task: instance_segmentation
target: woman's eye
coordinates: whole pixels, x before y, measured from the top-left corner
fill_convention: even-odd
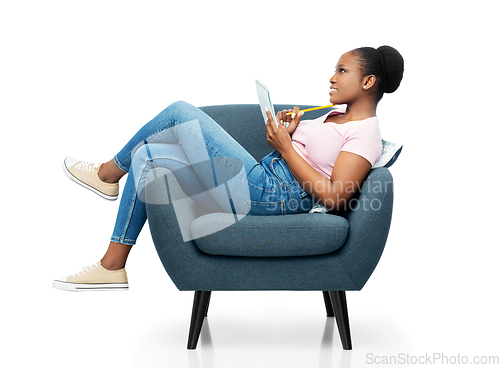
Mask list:
[[[340,68],[339,71],[340,73],[344,73],[347,71],[343,68]]]

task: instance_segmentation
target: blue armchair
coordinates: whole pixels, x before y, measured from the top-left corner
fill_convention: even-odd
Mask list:
[[[203,322],[206,316],[212,291],[233,290],[313,290],[322,291],[328,317],[335,316],[339,330],[343,349],[352,350],[345,291],[361,290],[374,270],[380,258],[388,236],[393,206],[393,183],[391,174],[386,167],[371,170],[365,181],[362,190],[353,197],[342,213],[330,214],[311,213],[281,216],[245,216],[227,227],[228,216],[234,219],[232,214],[212,213],[206,214],[193,203],[189,220],[193,240],[184,241],[176,212],[169,198],[169,187],[166,175],[149,178],[146,188],[147,213],[152,238],[163,266],[178,289],[195,291],[188,341],[188,349],[196,349]],[[259,160],[271,151],[266,141],[266,133],[259,105],[222,105],[201,108]],[[307,118],[314,118],[326,112],[322,111],[308,113]],[[277,110],[293,107],[289,105],[275,105]]]

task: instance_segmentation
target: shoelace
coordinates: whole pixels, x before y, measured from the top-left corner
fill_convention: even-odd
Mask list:
[[[98,171],[100,164],[95,164],[87,162],[79,162],[75,167],[75,169],[83,171]]]
[[[82,271],[79,272],[75,274],[73,274],[73,277],[81,276],[85,274],[85,273],[89,273],[92,270],[97,268],[98,266],[98,264],[96,263],[94,264],[86,267],[82,267]]]

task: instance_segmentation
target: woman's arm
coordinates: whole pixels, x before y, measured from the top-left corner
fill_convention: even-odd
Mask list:
[[[356,191],[360,189],[365,178],[371,168],[369,161],[362,157],[353,153],[342,151],[339,155],[333,168],[330,180],[317,171],[298,154],[292,146],[290,134],[284,126],[271,124],[267,123],[267,133],[268,143],[282,155],[292,173],[303,188],[318,201],[329,210],[339,209],[345,206],[347,202]],[[300,122],[300,116],[295,116],[290,126],[294,125],[294,130]],[[278,123],[283,117],[284,113],[280,111],[277,115]],[[268,111],[268,122],[273,120]]]

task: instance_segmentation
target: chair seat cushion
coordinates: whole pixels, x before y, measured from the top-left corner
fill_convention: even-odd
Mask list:
[[[340,248],[345,242],[349,229],[348,221],[343,217],[327,214],[301,214],[278,216],[248,216],[223,213],[216,213],[202,216],[194,220],[191,225],[191,234],[197,247],[204,253],[215,255],[253,257],[276,257],[309,256],[325,254],[333,252]]]

